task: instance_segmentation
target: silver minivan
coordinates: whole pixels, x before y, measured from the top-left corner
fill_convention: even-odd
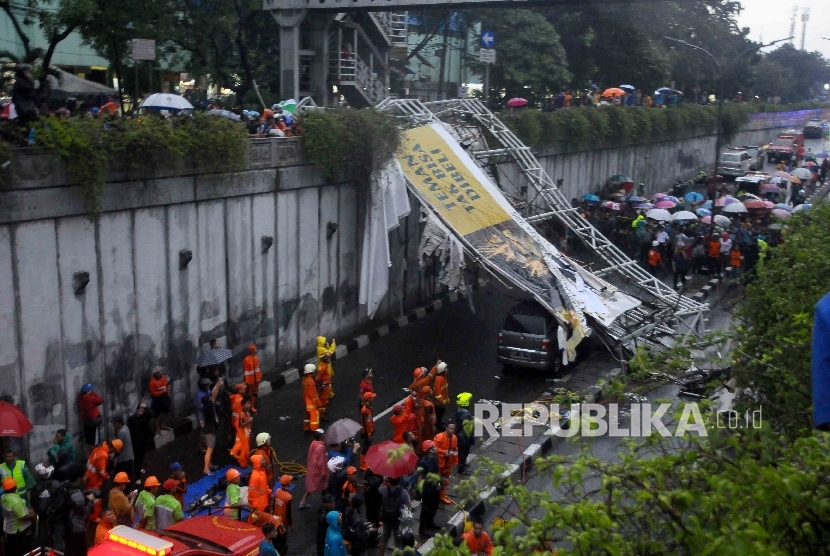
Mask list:
[[[507,312],[498,339],[497,360],[507,367],[518,367],[558,371],[561,367],[561,354],[557,339],[558,323],[548,311],[536,302],[524,301],[515,306]]]

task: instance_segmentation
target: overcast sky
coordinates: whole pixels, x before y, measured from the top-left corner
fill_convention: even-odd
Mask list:
[[[821,36],[830,38],[830,2],[826,0],[740,0],[744,8],[737,21],[741,27],[750,27],[750,39],[757,41],[762,38],[764,44],[788,36],[794,7],[798,6],[799,10],[796,19],[795,46],[800,48],[802,37],[803,24],[801,19],[804,8],[810,8],[809,19],[807,23],[806,43],[805,47],[809,51],[820,51],[826,58],[830,59],[830,40],[823,40]]]

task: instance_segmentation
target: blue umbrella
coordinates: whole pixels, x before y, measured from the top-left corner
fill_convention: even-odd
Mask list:
[[[707,209],[711,210],[712,208],[713,203],[711,200],[707,200],[702,206],[701,208]]]
[[[684,199],[689,202],[695,204],[703,201],[704,199],[703,195],[697,192],[693,191],[688,193],[684,197]]]
[[[584,194],[582,198],[587,201],[592,202],[596,202],[600,201],[600,199],[597,195],[593,194]]]
[[[626,202],[635,203],[643,202],[647,200],[643,197],[633,195],[626,198]]]
[[[789,205],[783,203],[779,203],[775,205],[775,208],[784,210],[789,212],[793,212],[793,207]]]
[[[633,91],[635,88],[634,86],[627,84],[623,84],[625,85],[620,85],[619,88],[624,89],[629,89]]]
[[[632,208],[638,209],[649,210],[655,207],[652,203],[644,202],[640,202],[642,203],[635,204]]]
[[[697,215],[703,217],[710,216],[712,215],[711,210],[703,208],[700,208],[695,211]]]
[[[830,157],[830,155],[827,155],[829,154],[825,152],[821,152],[815,155],[818,158],[826,158]]]
[[[798,212],[809,209],[813,206],[810,204],[800,204],[793,209],[793,212]]]

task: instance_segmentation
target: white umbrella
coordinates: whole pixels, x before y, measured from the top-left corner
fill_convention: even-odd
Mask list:
[[[646,212],[646,217],[654,220],[663,221],[668,221],[672,220],[672,215],[667,210],[663,209],[652,209]]]
[[[689,211],[680,211],[671,216],[673,221],[688,220],[697,220],[698,218],[696,215]]]
[[[723,208],[723,212],[728,213],[747,213],[748,211],[746,207],[743,203],[732,203]]]
[[[173,94],[167,94],[157,93],[150,96],[142,102],[141,107],[148,109],[184,110],[192,110],[193,106],[184,97]]]
[[[812,180],[813,174],[809,169],[805,168],[795,168],[791,173],[791,175],[804,180]]]
[[[731,221],[726,216],[720,215],[716,215],[713,220],[715,224],[725,227],[731,225]]]

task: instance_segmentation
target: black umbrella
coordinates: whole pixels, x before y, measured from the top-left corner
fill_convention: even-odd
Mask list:
[[[222,348],[215,349],[211,349],[204,353],[197,364],[197,366],[203,367],[221,364],[222,363],[232,358],[233,354],[231,350]]]
[[[327,428],[325,435],[327,445],[338,444],[357,435],[360,431],[361,427],[358,423],[350,419],[345,418],[337,421]]]

